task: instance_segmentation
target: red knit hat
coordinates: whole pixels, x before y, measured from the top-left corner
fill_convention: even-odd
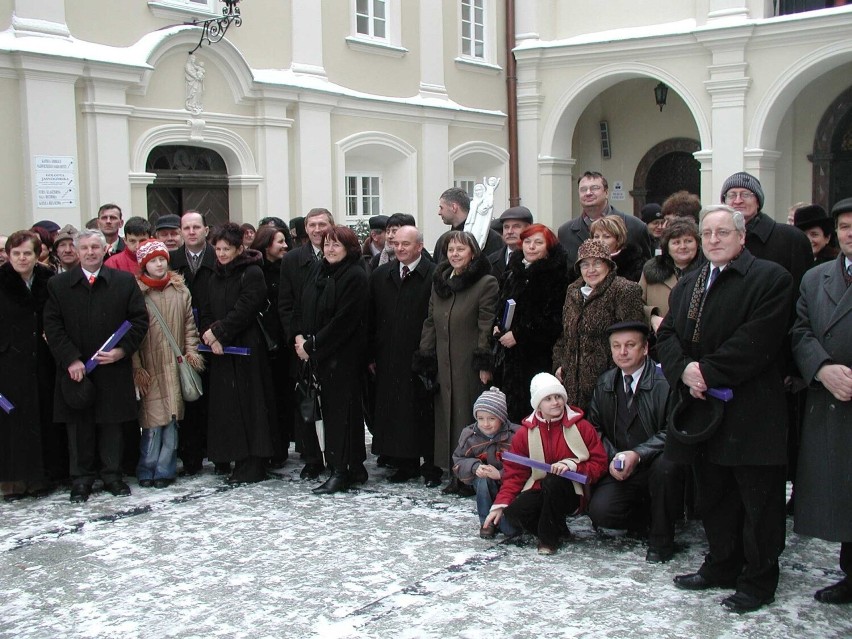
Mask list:
[[[167,248],[163,242],[155,239],[150,239],[141,243],[138,247],[136,253],[137,259],[140,269],[144,272],[146,264],[155,257],[163,257],[169,262],[169,253]]]

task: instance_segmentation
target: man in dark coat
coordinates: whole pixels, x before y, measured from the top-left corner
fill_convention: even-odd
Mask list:
[[[780,358],[793,297],[792,276],[776,263],[754,258],[744,246],[746,233],[743,216],[732,208],[718,205],[706,208],[701,227],[702,249],[709,263],[684,275],[671,292],[670,309],[658,331],[657,351],[666,377],[679,398],[668,425],[664,456],[672,461],[693,464],[698,492],[702,496],[701,512],[710,550],[697,573],[675,577],[677,587],[692,590],[736,586],[736,593],[722,600],[723,606],[735,612],[753,611],[773,601],[779,577],[778,559],[785,545],[785,449],[787,418]],[[731,388],[733,397],[725,403],[705,395],[710,388]]]
[[[67,423],[72,483],[70,498],[73,503],[87,501],[98,472],[96,464],[100,458],[100,475],[107,491],[117,496],[130,495],[130,489],[121,477],[122,423],[136,419],[137,413],[131,361],[131,356],[138,348],[148,330],[148,312],[141,292],[133,275],[102,266],[106,250],[106,241],[100,231],[80,232],[75,241],[81,261],[80,265],[51,279],[48,285],[49,296],[44,313],[44,328],[47,341],[57,363],[57,379],[54,408],[54,421]],[[112,350],[102,352],[101,346],[127,320],[131,328]],[[93,356],[98,366],[87,374],[85,361]]]
[[[561,225],[558,230],[558,239],[566,250],[568,264],[573,264],[577,258],[577,252],[581,244],[590,237],[589,228],[595,220],[608,215],[614,215],[623,219],[627,229],[627,244],[638,246],[645,261],[653,255],[651,238],[644,223],[634,216],[625,214],[615,209],[610,203],[608,197],[608,184],[602,173],[586,171],[577,181],[582,212],[580,216]]]
[[[812,250],[805,234],[793,226],[776,222],[762,211],[764,203],[764,193],[758,179],[749,173],[738,172],[725,179],[721,192],[721,201],[743,214],[746,224],[746,239],[745,246],[754,257],[772,261],[784,267],[793,277],[794,295],[798,295],[799,287],[803,276],[813,263]],[[798,456],[798,445],[804,398],[802,391],[805,385],[793,362],[788,338],[785,342],[783,350],[783,369],[785,377],[789,432],[787,441],[788,479],[795,482]],[[795,306],[791,305],[786,325],[790,329],[795,318]]]
[[[103,235],[107,243],[106,257],[121,253],[125,248],[125,244],[119,233],[119,231],[123,225],[123,216],[121,208],[117,204],[111,203],[107,203],[102,205],[99,209],[96,221],[97,227]]]
[[[298,248],[288,252],[281,261],[281,274],[279,288],[278,311],[281,322],[283,334],[286,338],[286,346],[291,362],[291,372],[294,380],[300,377],[300,364],[294,350],[294,341],[297,333],[293,332],[292,321],[295,304],[301,299],[304,284],[314,264],[322,259],[322,243],[324,233],[335,224],[331,212],[323,208],[315,208],[310,210],[304,219],[304,225],[309,241]],[[316,479],[325,470],[313,420],[306,423],[297,409],[295,425],[297,447],[305,464],[300,474],[301,479]]]
[[[448,233],[453,230],[463,231],[470,211],[470,198],[465,190],[454,186],[442,193],[439,202],[439,215],[444,223],[452,228],[441,235],[436,243],[433,254],[435,263],[439,264],[446,259],[446,242]],[[479,249],[487,256],[503,247],[503,241],[500,235],[489,228],[485,245]]]
[[[207,242],[209,229],[203,214],[194,210],[187,210],[180,219],[183,246],[170,252],[169,264],[172,269],[182,275],[192,297],[193,313],[198,324],[200,310],[204,305],[216,262],[215,251]],[[185,418],[181,421],[178,453],[183,463],[183,473],[192,476],[201,471],[203,460],[205,456],[209,393],[205,392],[197,401],[185,403]],[[201,374],[203,388],[209,389],[209,365]]]
[[[499,218],[502,228],[502,238],[505,244],[502,248],[488,255],[488,259],[491,264],[492,270],[491,274],[499,280],[504,273],[510,257],[513,251],[521,249],[522,241],[520,236],[523,231],[533,223],[533,216],[528,208],[521,206],[508,208]]]
[[[662,454],[666,439],[666,422],[670,386],[648,353],[649,328],[645,322],[622,322],[609,327],[609,342],[615,367],[605,372],[599,377],[590,402],[588,418],[600,435],[609,460],[608,473],[595,485],[589,505],[589,515],[595,526],[620,529],[643,529],[650,523],[649,540],[646,561],[654,563],[667,562],[673,557],[675,522],[683,512],[683,493],[684,467],[665,459]]]
[[[369,352],[372,357],[371,369],[375,376],[375,401],[372,450],[376,454],[396,458],[397,470],[388,480],[394,483],[404,482],[420,475],[420,457],[426,457],[425,472],[435,465],[427,462],[433,458],[434,438],[434,417],[431,398],[422,382],[411,368],[413,353],[418,349],[424,320],[427,316],[435,264],[421,255],[423,244],[423,233],[413,226],[399,227],[393,238],[395,258],[375,270],[369,280]]]
[[[797,307],[797,320],[791,332],[794,359],[809,387],[802,435],[795,507],[795,532],[841,543],[840,564],[844,580],[815,592],[815,599],[825,603],[852,603],[852,482],[852,398],[852,197],[836,203],[832,211],[842,252],[834,261],[822,264],[810,270],[803,279]]]

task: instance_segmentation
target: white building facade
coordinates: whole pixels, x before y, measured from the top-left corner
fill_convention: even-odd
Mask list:
[[[682,187],[700,193],[704,202],[717,202],[722,181],[734,171],[746,170],[760,177],[767,194],[765,211],[782,220],[790,203],[811,200],[829,206],[852,191],[852,7],[816,8],[775,0],[700,0],[665,4],[648,0],[611,0],[593,5],[575,0],[244,0],[239,5],[243,25],[231,27],[222,41],[196,49],[191,65],[188,53],[198,44],[201,28],[181,23],[216,17],[224,5],[214,0],[0,0],[0,115],[7,133],[0,149],[0,183],[6,195],[0,233],[27,227],[40,218],[79,225],[94,216],[100,203],[117,202],[128,215],[156,216],[195,207],[214,221],[255,222],[266,215],[290,219],[314,207],[328,207],[344,224],[399,211],[413,214],[431,242],[444,230],[437,215],[437,196],[454,183],[468,188],[488,175],[501,178],[494,205],[495,216],[510,205],[510,157],[506,27],[514,18],[517,68],[517,191],[538,220],[555,226],[577,214],[576,177],[586,170],[600,171],[608,178],[614,206],[629,213]],[[669,92],[662,111],[654,102],[654,89],[662,82]]]

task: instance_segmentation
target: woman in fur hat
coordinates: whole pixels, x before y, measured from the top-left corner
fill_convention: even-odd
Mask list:
[[[586,411],[598,376],[613,365],[606,329],[610,325],[624,321],[645,321],[640,285],[617,276],[608,248],[599,240],[587,239],[579,248],[574,270],[580,276],[567,288],[562,316],[563,331],[553,348],[553,366],[556,376],[564,384],[569,404]]]

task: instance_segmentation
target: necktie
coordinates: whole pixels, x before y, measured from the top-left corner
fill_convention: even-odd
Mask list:
[[[634,396],[632,387],[633,379],[632,375],[624,375],[625,393],[627,399],[627,403],[628,409],[632,404],[633,398]]]
[[[191,254],[191,268],[193,272],[196,272],[199,266],[201,255],[199,254]]]
[[[403,265],[402,268],[402,279],[406,281],[409,277],[411,273],[409,268],[407,265]]]
[[[706,284],[705,291],[705,295],[709,290],[714,283],[719,273],[719,267],[714,267],[711,271]]]
[[[849,277],[852,277],[852,264],[848,265],[850,266],[847,266],[846,272]]]
[[[96,280],[96,276],[92,274],[92,275],[89,276],[88,280],[90,285],[92,285],[94,284]]]

